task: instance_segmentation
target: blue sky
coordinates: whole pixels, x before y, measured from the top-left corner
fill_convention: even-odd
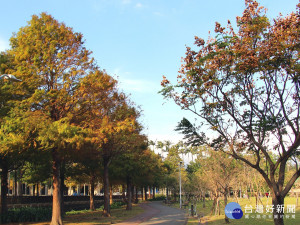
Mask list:
[[[234,24],[236,16],[241,16],[244,8],[244,0],[213,0],[209,1],[197,0],[88,0],[84,1],[74,0],[25,0],[12,0],[8,1],[0,0],[1,5],[0,22],[0,51],[9,48],[9,39],[13,32],[17,32],[21,26],[25,26],[33,14],[44,12],[50,13],[56,19],[84,35],[86,47],[91,50],[99,66],[110,74],[118,78],[121,88],[127,93],[131,93],[131,99],[143,109],[143,115],[142,119],[146,128],[145,133],[153,140],[170,140],[174,143],[180,140],[181,136],[173,130],[183,116],[193,121],[193,115],[185,111],[181,111],[173,102],[166,102],[157,92],[161,89],[160,84],[163,75],[175,83],[181,63],[181,57],[184,57],[186,46],[192,46],[194,41],[194,35],[206,39],[209,31],[213,31],[216,20],[225,26],[228,19]],[[259,2],[268,9],[268,18],[276,18],[280,12],[285,15],[296,9],[297,0],[260,0]]]

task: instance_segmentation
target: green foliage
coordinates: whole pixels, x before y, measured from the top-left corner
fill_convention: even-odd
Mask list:
[[[66,215],[74,215],[87,213],[92,211],[88,209],[83,209],[85,210],[74,210],[66,212]],[[127,204],[126,203],[122,201],[116,201],[111,204],[111,209],[119,209],[123,207],[123,206]],[[103,210],[104,206],[103,205],[96,209],[97,210],[101,210],[99,211]]]
[[[197,172],[201,167],[201,163],[198,161],[194,162],[192,162],[187,166],[186,170],[188,174],[188,175],[192,175],[192,174]]]
[[[22,181],[28,184],[33,184],[42,183],[49,179],[51,176],[52,171],[50,158],[51,160],[51,155],[47,152],[41,152],[43,153],[36,154],[32,154],[30,162],[29,161],[25,162],[24,166],[23,167],[23,172]]]
[[[11,49],[0,55],[0,72],[15,74],[22,81],[16,84],[6,80],[0,80],[0,165],[9,165],[9,169],[16,169],[22,166],[22,181],[31,184],[35,184],[45,181],[53,172],[53,200],[57,199],[60,190],[55,182],[60,179],[59,168],[69,182],[82,180],[94,183],[100,179],[104,160],[106,169],[112,160],[120,160],[122,168],[115,166],[114,171],[119,171],[117,179],[124,182],[125,175],[131,175],[135,185],[144,184],[158,185],[161,178],[161,159],[147,150],[147,138],[141,134],[143,128],[139,120],[140,112],[124,93],[119,91],[116,80],[105,72],[100,70],[91,56],[91,52],[85,48],[82,34],[56,20],[46,12],[39,15],[33,15],[27,25],[23,27],[10,39]],[[58,204],[53,204],[53,211],[60,212]],[[6,220],[13,221],[17,210]],[[65,168],[74,170],[68,174],[63,172]],[[120,203],[115,203],[111,208],[118,208]],[[27,221],[23,216],[19,216],[22,220]],[[28,218],[32,214],[28,213]],[[56,217],[60,217],[58,212]]]
[[[91,210],[87,209],[83,209],[85,210],[73,210],[66,212],[66,215],[74,215],[86,213],[91,212]],[[100,207],[99,210],[102,210],[103,207]]]
[[[155,198],[149,199],[149,201],[162,201],[166,199],[166,196],[162,194],[158,195],[156,195]]]
[[[15,208],[11,209],[4,215],[0,215],[2,218],[3,223],[13,223],[26,222],[30,222],[47,221],[51,219],[52,213],[52,209],[50,208],[46,208],[38,207],[40,208],[28,207],[24,207],[22,208]]]
[[[126,203],[122,201],[115,201],[117,202],[113,202],[111,205],[111,209],[117,209],[122,208],[122,206],[126,205]]]
[[[175,130],[176,131],[178,131],[184,135],[184,139],[186,140],[186,144],[189,145],[194,146],[198,146],[204,143],[205,139],[205,135],[203,132],[199,134],[196,127],[187,119],[185,118],[183,118],[178,124]]]
[[[0,74],[4,74],[6,70],[8,67],[9,62],[9,58],[7,54],[4,52],[0,52]]]
[[[40,134],[38,138],[41,144],[43,149],[47,150],[51,149],[56,148],[59,150],[67,150],[74,149],[74,150],[79,148],[80,144],[84,142],[84,137],[87,136],[87,131],[89,130],[84,130],[81,128],[77,126],[70,124],[69,120],[67,118],[63,118],[63,119],[57,121],[51,122],[45,126],[41,129]]]

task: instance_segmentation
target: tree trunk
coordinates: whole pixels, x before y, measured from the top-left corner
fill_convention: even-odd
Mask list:
[[[145,185],[144,189],[145,199],[146,202],[148,200],[147,191],[147,187]]]
[[[135,202],[135,193],[134,195],[135,191],[135,187],[131,184],[131,193],[132,199],[132,203]]]
[[[220,206],[220,201],[218,197],[218,203],[217,201],[218,207],[218,215],[220,216],[221,215]]]
[[[37,182],[36,187],[36,196],[39,196],[39,184]]]
[[[225,188],[224,197],[224,204],[226,208],[227,202],[227,198],[228,192],[229,192],[227,187]],[[225,213],[225,223],[229,223],[229,219]]]
[[[110,205],[113,204],[113,187],[114,186],[110,185]]]
[[[125,194],[126,190],[125,192],[125,186],[126,185],[122,184],[122,196],[123,202],[126,202],[126,198]]]
[[[96,176],[92,175],[90,181],[90,210],[95,211],[94,197],[95,181],[95,177]]]
[[[6,164],[4,163],[1,168],[2,169],[1,176],[1,200],[0,198],[1,204],[1,214],[3,215],[7,214],[7,210],[8,210],[7,206],[7,202],[8,184],[8,168]]]
[[[234,191],[234,195],[235,197],[236,203],[239,203],[238,196],[238,192],[236,191]]]
[[[22,196],[23,195],[22,190],[22,185],[21,181],[17,181],[17,196]]]
[[[126,181],[127,179],[127,205],[126,210],[132,210],[132,197],[131,178],[127,175]]]
[[[61,225],[63,224],[62,220],[61,209],[61,192],[60,194],[61,188],[60,171],[60,167],[61,163],[59,159],[58,154],[56,150],[53,150],[52,154],[53,160],[52,166],[53,172],[53,198],[52,217],[51,224],[49,225]]]
[[[32,188],[32,195],[35,196],[36,190],[35,192],[36,188],[36,185],[33,185]]]
[[[169,190],[167,186],[166,191],[166,202],[168,205],[169,199]]]
[[[258,192],[255,193],[256,205],[258,205]]]
[[[109,165],[110,161],[109,157],[103,157],[103,161],[104,171],[103,177],[104,193],[104,204],[103,215],[107,217],[110,217],[110,190],[109,177]]]
[[[153,194],[152,198],[155,199],[155,187],[153,187]]]
[[[214,197],[213,204],[212,206],[210,215],[213,215],[214,211],[215,213],[216,205],[216,197]]]
[[[17,170],[15,170],[14,177],[14,196],[17,196]]]
[[[141,195],[143,201],[144,199],[144,189],[145,188],[141,187]]]
[[[60,189],[61,201],[61,215],[63,216],[65,214],[64,205],[64,195],[65,183],[64,185],[65,177],[65,162],[64,159],[61,163],[60,177],[61,185],[60,187],[61,191]]]
[[[215,215],[219,215],[218,214],[220,215],[220,208],[219,203],[220,205],[219,199],[219,195],[217,195],[214,200],[214,204],[215,208],[214,211],[215,209]]]
[[[136,187],[135,190],[135,196],[136,194],[135,200],[135,204],[139,203],[138,202],[138,187]]]
[[[150,187],[147,188],[149,192],[149,194],[148,198],[151,199],[151,191]]]
[[[218,214],[219,204],[219,194],[220,193],[216,192],[215,193],[213,196],[213,204],[211,210],[211,215],[214,213],[216,215]]]
[[[18,174],[17,189],[17,196],[22,196],[23,194],[22,184],[21,179],[23,175],[22,176],[23,171],[22,173],[21,169],[18,170]]]
[[[274,206],[273,215],[274,221],[274,225],[284,225],[284,219],[283,221],[284,214],[283,209],[284,205],[284,197],[279,196],[281,195],[276,196],[278,195],[274,196],[272,196],[272,203]],[[277,210],[278,208],[279,210]],[[281,208],[282,210],[280,210]]]

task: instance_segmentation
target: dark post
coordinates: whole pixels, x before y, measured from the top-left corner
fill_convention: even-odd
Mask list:
[[[193,218],[194,214],[194,207],[192,203],[191,205],[191,215]]]

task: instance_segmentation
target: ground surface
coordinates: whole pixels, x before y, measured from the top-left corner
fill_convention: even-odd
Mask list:
[[[117,209],[112,210],[112,217],[107,218],[102,216],[102,210],[98,210],[93,212],[88,211],[87,213],[83,211],[78,213],[79,214],[67,215],[64,219],[64,224],[67,225],[108,225],[112,224],[123,225],[172,225],[185,225],[187,221],[186,212],[177,208],[171,207],[165,205],[161,202],[147,202],[139,204],[133,207],[133,210],[129,211],[125,210],[125,208]],[[39,225],[49,225],[49,222],[41,222],[37,223],[17,223],[12,225],[26,225],[30,224]]]
[[[131,219],[121,223],[118,224],[121,225],[138,225],[136,224],[145,225],[153,225],[157,224],[162,225],[185,225],[186,223],[186,214],[184,210],[179,209],[166,206],[161,202],[148,202],[150,203],[145,203],[140,205],[145,211],[141,214]]]
[[[63,218],[64,225],[79,225],[77,224],[84,225],[108,225],[120,223],[122,221],[127,220],[136,216],[144,212],[144,208],[143,210],[140,206],[135,205],[132,210],[128,211],[125,208],[125,206],[121,208],[117,209],[113,209],[111,210],[112,216],[110,217],[103,217],[101,208],[96,210],[97,211],[80,211],[76,212],[73,214],[66,215],[64,219]],[[31,222],[10,224],[11,225],[49,225],[51,221],[44,221],[46,222],[41,222],[35,223]]]
[[[266,206],[271,204],[271,198],[264,197],[260,199],[259,204],[264,206],[264,213],[255,213],[256,207],[256,200],[253,196],[249,199],[245,198],[238,198],[240,199],[233,198],[229,198],[227,202],[238,202],[243,210],[244,214],[242,218],[238,220],[230,220],[230,225],[274,225],[273,219],[268,218],[269,213],[266,212]],[[197,214],[205,217],[201,218],[201,223],[199,223],[199,218],[195,217],[190,217],[188,221],[187,225],[197,225],[201,224],[210,225],[226,225],[224,218],[224,208],[225,206],[223,201],[220,201],[221,207],[221,215],[211,215],[211,210],[213,202],[212,200],[206,200],[206,207],[203,209],[202,202],[198,202],[196,206]],[[289,215],[291,217],[285,219],[284,225],[300,225],[300,204],[297,206],[297,201],[295,197],[285,197],[285,216]],[[287,213],[287,205],[295,205],[295,213]],[[253,212],[248,214],[249,218],[246,218],[247,212],[246,214],[245,207],[248,206],[253,206]],[[294,215],[294,218],[291,216]]]

